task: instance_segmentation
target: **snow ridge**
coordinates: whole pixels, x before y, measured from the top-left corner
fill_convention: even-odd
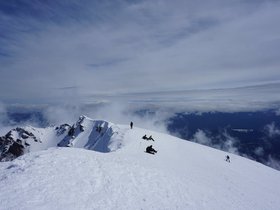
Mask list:
[[[123,137],[126,130],[121,128],[113,123],[102,120],[94,120],[81,115],[77,122],[71,126],[68,124],[63,124],[55,127],[37,128],[29,126],[16,128],[11,130],[4,136],[0,138],[0,161],[10,161],[24,154],[31,152],[43,150],[53,147],[68,147],[83,148],[105,153],[115,151],[121,148],[123,144]]]
[[[120,128],[112,123],[102,120],[94,120],[89,118],[85,116],[81,116],[79,119],[70,129],[67,136],[58,144],[58,146],[67,147],[83,148],[100,152],[108,152],[115,151],[121,147],[123,138],[122,138],[124,134]]]

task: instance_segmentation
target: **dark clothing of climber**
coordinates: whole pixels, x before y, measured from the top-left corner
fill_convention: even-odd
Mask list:
[[[229,162],[230,162],[230,158],[228,154],[226,157],[226,161]]]
[[[154,139],[152,137],[152,135],[148,137],[147,140],[151,140],[154,141]]]
[[[152,149],[152,145],[151,145],[147,147],[146,150],[147,153],[154,154],[158,152],[153,148]]]
[[[133,122],[131,122],[130,124],[131,130],[133,127]]]

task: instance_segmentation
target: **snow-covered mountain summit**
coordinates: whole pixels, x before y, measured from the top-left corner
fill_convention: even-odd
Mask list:
[[[38,151],[58,146],[61,147],[68,147],[83,148],[103,152],[107,152],[114,151],[121,147],[125,130],[114,124],[103,120],[94,120],[82,115],[72,126],[66,123],[61,125],[44,128],[37,128],[29,126],[25,127],[18,127],[10,131],[4,136],[0,138],[0,161],[7,161],[12,160],[26,153],[31,152]]]
[[[136,127],[130,129],[128,125],[116,125],[112,123],[100,120],[93,120],[83,116],[73,125],[52,127],[41,130],[40,143],[35,143],[29,147],[31,152],[21,156],[10,162],[0,162],[0,209],[185,209],[271,209],[279,209],[280,203],[278,196],[280,192],[280,172],[253,161],[234,155],[230,155],[231,162],[226,162],[225,157],[227,153],[168,135]],[[144,152],[146,147],[151,144],[158,152],[155,156]],[[61,145],[42,151],[32,152],[40,149],[38,145]],[[146,141],[141,138],[145,135],[152,135],[155,141]],[[40,130],[32,132],[36,138]]]
[[[69,129],[68,133],[62,141],[58,143],[58,146],[81,148],[102,152],[107,152],[114,151],[121,147],[124,133],[127,129],[121,129],[120,126],[115,125],[112,123],[102,120],[93,120],[85,116],[81,116],[77,122]]]

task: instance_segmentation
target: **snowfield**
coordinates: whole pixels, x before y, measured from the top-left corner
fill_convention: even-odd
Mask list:
[[[0,162],[0,210],[31,210],[41,209],[50,210],[115,209],[179,209],[248,210],[252,209],[269,210],[279,209],[280,203],[279,197],[280,193],[280,172],[256,162],[234,155],[230,154],[231,162],[226,162],[225,157],[227,153],[211,148],[183,140],[172,136],[135,127],[131,130],[128,125],[117,125],[103,121],[95,121],[84,117],[81,123],[85,131],[79,132],[75,131],[73,137],[65,137],[60,143],[64,146],[69,145],[73,147],[53,147],[46,150],[28,153],[10,162]],[[151,144],[158,152],[155,156],[144,152],[146,147]],[[152,135],[155,141],[147,141],[142,139],[143,134]],[[97,132],[96,127],[102,126],[102,132]],[[47,139],[45,135],[41,139]],[[44,143],[50,145],[54,144]]]

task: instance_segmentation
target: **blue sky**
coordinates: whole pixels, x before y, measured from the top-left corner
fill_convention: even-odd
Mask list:
[[[9,104],[69,103],[78,101],[84,103],[100,100],[115,100],[121,98],[128,100],[135,100],[139,93],[148,93],[184,90],[209,89],[222,89],[271,83],[280,83],[280,29],[279,25],[280,13],[280,1],[255,1],[251,0],[229,1],[220,0],[208,1],[183,1],[178,0],[170,1],[159,0],[151,1],[128,1],[120,0],[94,1],[62,0],[58,1],[34,0],[10,0],[0,2],[0,101]],[[262,97],[259,90],[250,92],[254,99]],[[266,96],[275,92],[264,92]]]

